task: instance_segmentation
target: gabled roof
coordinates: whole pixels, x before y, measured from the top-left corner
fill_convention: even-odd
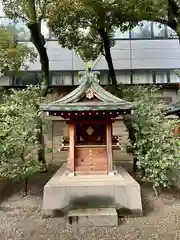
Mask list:
[[[78,73],[81,75],[80,82],[81,84],[77,88],[67,95],[60,99],[54,102],[47,104],[42,104],[41,106],[41,110],[44,111],[83,111],[106,110],[127,110],[132,109],[132,104],[115,96],[100,86],[98,77],[96,76],[100,73],[88,70],[88,71]]]

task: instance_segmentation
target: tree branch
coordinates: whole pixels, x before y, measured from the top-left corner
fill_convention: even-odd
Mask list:
[[[44,0],[42,5],[41,6],[41,1],[39,0],[38,2],[40,3],[38,4],[39,6],[40,11],[41,9],[41,13],[39,17],[38,18],[39,21],[41,21],[41,20],[46,18],[46,16],[47,8],[48,4],[52,3],[52,0]]]
[[[173,15],[177,17],[178,13],[180,7],[177,5],[177,3],[172,0],[168,0],[168,7],[171,7],[171,9],[168,8],[168,10],[171,10]]]
[[[22,20],[22,21],[27,22],[30,20],[24,16],[21,15],[16,12],[16,17]],[[18,20],[14,20],[14,22],[18,22]]]
[[[36,23],[37,22],[37,18],[36,7],[35,0],[28,0],[28,9],[29,19],[30,23]]]

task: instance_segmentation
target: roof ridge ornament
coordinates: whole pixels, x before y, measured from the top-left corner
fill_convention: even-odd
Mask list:
[[[89,64],[88,63],[87,69],[86,71],[82,71],[78,72],[78,74],[80,77],[79,81],[80,83],[85,82],[91,83],[94,82],[98,84],[99,84],[99,81],[100,83],[98,76],[99,78],[100,72],[98,71],[92,71],[92,66]]]
[[[92,90],[90,89],[89,88],[86,92],[86,98],[90,99],[89,100],[93,98],[94,96],[94,94]]]

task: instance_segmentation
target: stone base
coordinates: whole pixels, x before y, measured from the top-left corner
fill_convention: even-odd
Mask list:
[[[43,206],[43,215],[48,217],[53,216],[61,216],[67,213],[71,210],[78,209],[101,208],[115,208],[120,216],[123,215],[123,216],[136,214],[137,215],[142,215],[142,207],[140,186],[123,168],[118,166],[116,167],[117,173],[111,176],[107,175],[87,175],[67,176],[65,173],[66,165],[63,165],[55,174],[44,187]]]
[[[94,226],[101,227],[114,227],[118,226],[118,216],[115,208],[101,208],[97,209],[93,208],[91,209],[85,209],[73,210],[69,211],[68,215],[68,219],[69,223],[75,226],[83,226],[90,227]]]

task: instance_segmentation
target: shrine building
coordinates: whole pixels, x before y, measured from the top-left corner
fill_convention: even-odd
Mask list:
[[[57,101],[47,104],[42,105],[42,110],[49,116],[61,116],[65,121],[68,126],[69,132],[69,138],[64,138],[59,149],[69,151],[67,165],[67,174],[73,175],[76,174],[90,174],[94,173],[113,174],[114,168],[113,170],[112,158],[113,150],[121,149],[119,138],[116,136],[112,136],[112,124],[119,115],[131,114],[132,110],[132,104],[113,95],[100,86],[98,77],[97,76],[98,72],[89,71],[81,72],[80,86],[70,93]]]
[[[59,151],[68,151],[68,159],[44,186],[43,205],[43,215],[48,216],[53,216],[58,212],[69,214],[69,218],[76,216],[87,217],[97,215],[96,208],[100,216],[103,215],[103,219],[106,219],[103,225],[107,223],[112,226],[117,226],[118,222],[118,217],[117,210],[121,212],[125,209],[132,214],[138,215],[142,215],[142,206],[140,186],[136,181],[124,168],[113,163],[113,150],[126,148],[121,142],[121,136],[113,136],[112,125],[118,116],[133,114],[133,104],[113,95],[100,86],[98,76],[98,72],[94,72],[89,69],[80,73],[80,84],[77,88],[67,95],[56,101],[46,104],[41,104],[41,110],[48,116],[62,117],[68,126],[68,137],[64,137],[59,145]],[[86,211],[83,208],[90,209]],[[110,218],[109,214],[114,216]]]

